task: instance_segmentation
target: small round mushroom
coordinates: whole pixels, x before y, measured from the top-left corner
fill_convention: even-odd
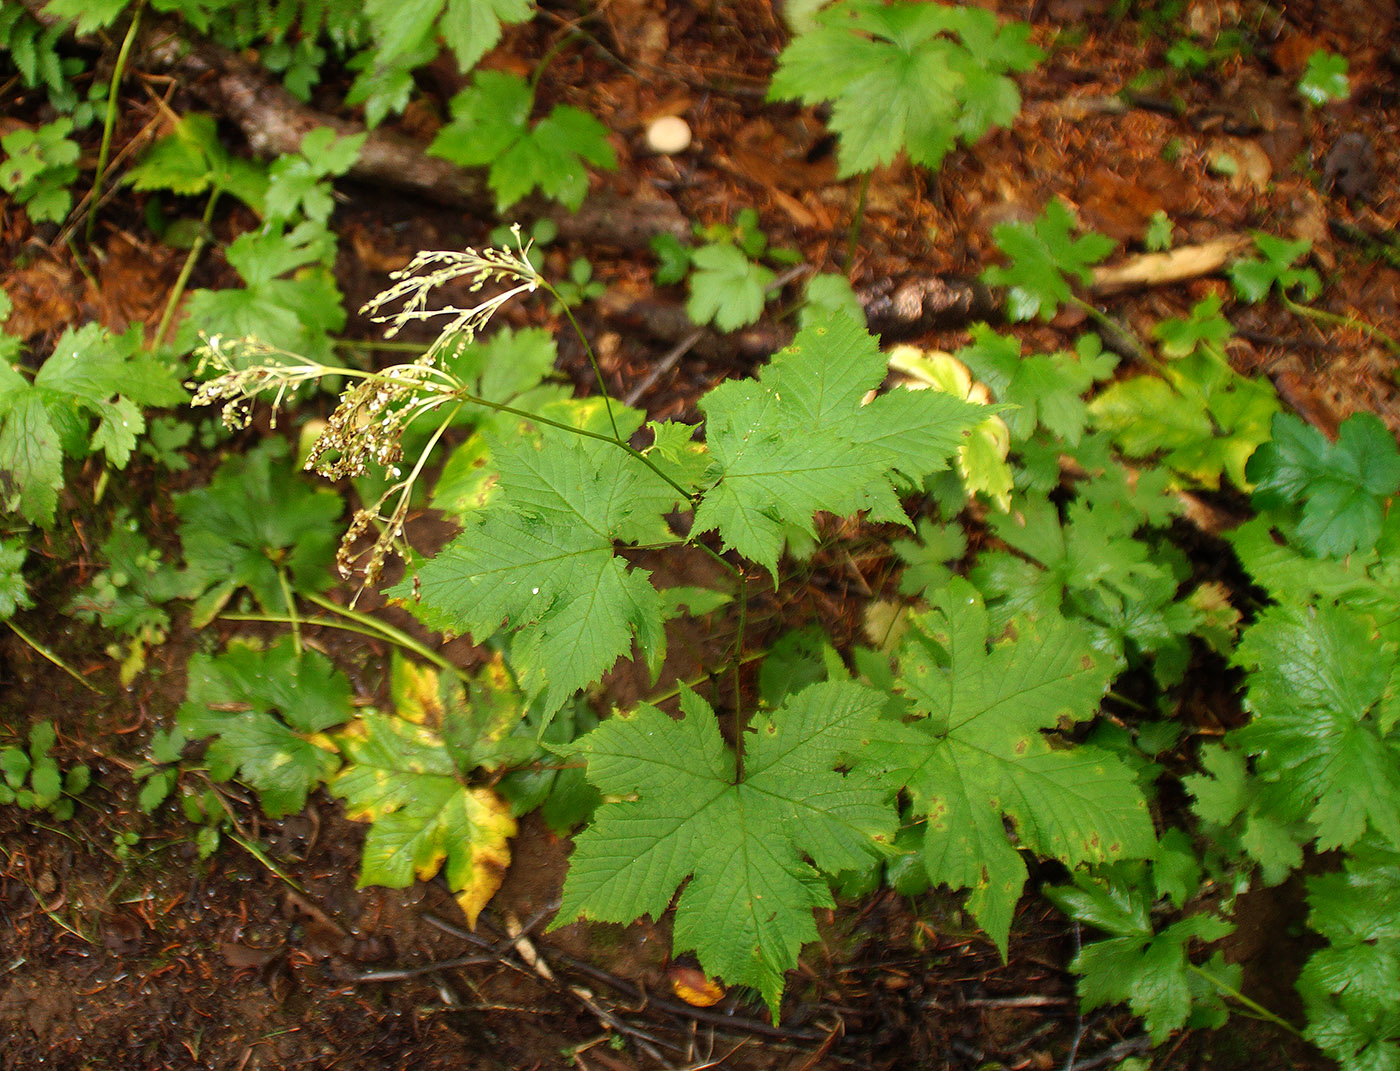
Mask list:
[[[659,154],[672,155],[680,153],[688,148],[692,139],[691,128],[685,120],[678,116],[665,116],[654,120],[648,125],[645,137],[648,148]]]

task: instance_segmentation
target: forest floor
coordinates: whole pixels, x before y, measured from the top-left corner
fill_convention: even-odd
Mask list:
[[[1112,1067],[1150,1049],[1138,1023],[1122,1008],[1079,1014],[1068,965],[1080,936],[1043,900],[1027,894],[1013,928],[1007,963],[944,892],[911,899],[886,891],[821,916],[822,941],[806,950],[777,1028],[739,994],[701,1010],[674,995],[688,965],[671,961],[668,922],[571,926],[546,935],[570,848],[535,818],[524,820],[505,882],[473,935],[446,889],[430,881],[406,890],[355,887],[363,829],[322,793],[301,814],[271,822],[231,789],[238,837],[200,861],[192,827],[172,808],[141,814],[131,771],[183,698],[185,661],[210,638],[180,622],[128,687],[121,684],[101,631],[65,614],[72,593],[88,581],[94,541],[81,510],[40,554],[66,566],[44,574],[18,624],[85,677],[78,684],[8,631],[0,639],[0,726],[19,734],[39,718],[56,723],[61,761],[92,766],[95,782],[68,823],[0,807],[0,1065],[17,1070],[383,1068],[1007,1068]],[[1032,218],[1055,195],[1132,257],[1159,209],[1173,220],[1178,246],[1259,231],[1307,239],[1327,287],[1314,304],[1400,337],[1400,270],[1355,235],[1397,235],[1400,213],[1400,22],[1391,3],[1190,3],[1174,19],[1091,0],[996,4],[1001,16],[1028,19],[1049,58],[1020,82],[1026,104],[1015,126],[953,153],[936,176],[899,164],[875,173],[851,277],[858,290],[886,280],[973,278],[998,258],[990,236],[996,223]],[[717,224],[752,206],[772,245],[794,247],[814,270],[841,272],[859,184],[838,181],[826,129],[810,109],[767,104],[764,94],[787,31],[769,2],[694,4],[617,0],[584,23],[596,43],[570,46],[548,66],[541,96],[587,109],[609,125],[621,168],[592,180],[627,202],[670,202],[684,219]],[[88,279],[66,246],[0,201],[0,281],[16,307],[7,329],[41,349],[72,323],[155,324],[184,256],[149,233],[140,197],[125,188],[103,208],[97,230],[99,275]],[[1233,308],[1235,369],[1272,380],[1288,404],[1329,432],[1350,412],[1369,410],[1400,431],[1394,355],[1362,331],[1318,327],[1272,305]],[[482,245],[496,221],[346,181],[334,223],[343,240],[338,275],[353,310],[417,250]],[[582,322],[619,397],[644,381],[675,341],[638,309],[680,305],[680,290],[657,288],[646,248],[586,247],[562,237],[547,252],[552,276],[585,254],[608,293],[583,307]],[[1278,939],[1300,910],[1300,889],[1287,886],[1247,906],[1227,954],[1245,965],[1246,989],[1284,1016],[1296,1016],[1290,973],[1298,968]],[[1156,1067],[1322,1067],[1320,1057],[1268,1025],[1236,1017],[1222,1031],[1184,1033],[1152,1057]],[[698,395],[763,360],[759,330],[746,338],[707,337],[650,384],[638,402],[657,418],[693,418]],[[189,472],[130,469],[107,490],[157,531],[174,527],[170,495],[197,482],[209,467],[192,452]],[[1102,298],[1104,308],[1140,330],[1228,287],[1218,274]],[[885,573],[825,587],[821,605],[773,603],[786,628],[816,617],[855,636],[868,592],[890,582]],[[1207,40],[1222,26],[1244,26],[1250,47],[1187,76],[1164,58],[1187,21]],[[1351,98],[1322,108],[1306,107],[1295,88],[1309,56],[1323,47],[1349,59]],[[307,637],[343,659],[367,703],[383,695],[387,649],[308,628]],[[488,63],[525,72],[559,36],[559,20],[542,19],[513,31]],[[682,114],[694,129],[692,148],[675,157],[644,151],[647,121]],[[1083,325],[1072,314],[1024,328],[1028,345],[1064,349]],[[157,117],[152,95],[133,93],[120,114],[117,149]],[[36,103],[12,81],[0,84],[0,114],[31,115]],[[924,347],[954,350],[968,337],[962,324],[918,336]],[[589,383],[585,358],[561,336],[563,364],[582,389]],[[219,257],[204,259],[199,286],[234,281]],[[414,113],[391,122],[422,141],[435,119]],[[511,313],[517,323],[553,323],[539,304]],[[1202,695],[1228,706],[1235,698],[1207,681]],[[352,315],[350,335],[373,338],[374,326]],[[600,707],[632,687],[621,672]],[[249,221],[219,220],[220,239]],[[178,85],[169,106],[194,107]]]

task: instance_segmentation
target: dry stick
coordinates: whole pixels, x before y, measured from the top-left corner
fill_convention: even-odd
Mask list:
[[[531,965],[533,973],[543,981],[552,984],[586,1007],[607,1028],[630,1037],[651,1056],[666,1067],[671,1066],[654,1047],[659,1046],[683,1054],[685,1050],[674,1043],[638,1028],[599,1004],[585,989],[560,982],[555,978],[547,963],[536,951],[534,961]],[[519,938],[507,938],[508,944],[499,943],[479,936],[428,913],[419,916],[423,921],[445,932],[491,951],[496,962],[508,962],[511,953],[523,955],[518,947]]]
[[[612,974],[551,947],[548,954],[557,962],[564,963],[571,969],[609,986],[631,999],[640,1000],[669,1014],[727,1028],[737,1032],[750,1033],[783,1040],[819,1041],[826,1037],[824,1033],[807,1030],[778,1028],[759,1020],[730,1015],[674,1002],[656,996]],[[423,921],[453,936],[459,937],[477,946],[501,952],[500,944],[427,913],[419,916]]]
[[[466,966],[494,964],[500,961],[497,956],[460,956],[452,959],[424,964],[419,966],[352,973],[346,975],[347,980],[356,983],[387,982],[403,981],[423,975]]]
[[[310,108],[268,77],[267,71],[206,39],[184,37],[172,22],[164,22],[159,31],[146,36],[147,47],[142,57],[147,65],[178,76],[216,112],[235,122],[258,154],[274,156],[297,151],[306,133],[326,126],[343,137],[367,132],[362,125]],[[348,176],[359,181],[390,187],[450,207],[464,208],[486,220],[494,216],[494,197],[486,185],[484,169],[464,169],[444,159],[428,156],[420,142],[381,126],[369,132]],[[561,236],[628,248],[644,248],[653,235],[664,232],[680,237],[689,233],[689,225],[673,202],[624,200],[606,189],[594,192],[579,213],[535,197],[525,200],[519,210],[521,217],[547,217],[557,223]]]
[[[1073,1064],[1073,1071],[1088,1071],[1108,1064],[1117,1063],[1135,1052],[1152,1047],[1152,1039],[1144,1033],[1126,1039],[1115,1044],[1101,1054],[1089,1060]]]
[[[1106,295],[1137,288],[1162,286],[1197,278],[1217,272],[1231,261],[1236,254],[1250,245],[1252,239],[1243,235],[1230,235],[1197,245],[1181,246],[1167,252],[1143,254],[1119,263],[1095,268],[1089,290],[1096,295]]]

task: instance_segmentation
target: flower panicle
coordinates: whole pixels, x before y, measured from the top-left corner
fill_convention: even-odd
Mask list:
[[[211,371],[216,373],[212,379],[186,384],[194,391],[191,406],[222,405],[221,420],[229,430],[239,430],[247,426],[251,417],[253,399],[270,391],[275,392],[271,407],[273,427],[286,394],[306,383],[319,380],[336,370],[268,345],[254,338],[227,339],[220,335],[203,336],[203,341],[193,354],[196,358],[195,376],[200,377]]]
[[[392,274],[393,284],[361,308],[374,322],[390,324],[384,335],[391,338],[410,322],[451,317],[419,359],[372,372],[324,365],[249,338],[206,337],[197,351],[196,379],[214,373],[207,381],[188,384],[195,393],[192,405],[223,405],[222,420],[232,430],[248,426],[254,398],[272,391],[272,424],[285,397],[303,385],[337,375],[352,378],[308,453],[304,467],[332,480],[364,476],[377,466],[394,482],[373,506],[357,510],[336,554],[341,576],[360,575],[363,587],[376,583],[391,556],[406,558],[411,551],[404,536],[412,489],[424,466],[431,443],[405,476],[401,469],[404,431],[420,417],[440,407],[459,402],[467,387],[451,370],[439,364],[441,354],[456,355],[475,338],[501,306],[520,294],[534,292],[544,282],[527,257],[532,243],[523,243],[518,223],[511,227],[516,247],[419,252],[405,268]],[[452,306],[429,308],[432,292],[457,279],[466,279],[473,295],[493,282],[504,288],[467,308]],[[398,312],[380,314],[382,308],[402,300]],[[356,547],[372,535],[372,541],[364,551]]]
[[[542,280],[528,256],[532,243],[522,242],[519,223],[511,226],[515,247],[419,252],[406,267],[391,274],[394,284],[367,302],[359,311],[377,323],[389,323],[384,336],[392,339],[407,323],[446,316],[451,318],[420,361],[432,364],[449,346],[454,354],[472,342],[501,306],[518,295],[536,291]],[[469,307],[449,305],[429,309],[428,300],[433,291],[457,279],[468,279],[470,293],[477,294],[490,282],[503,283],[506,288]],[[381,314],[382,308],[402,300],[404,305],[396,312]]]

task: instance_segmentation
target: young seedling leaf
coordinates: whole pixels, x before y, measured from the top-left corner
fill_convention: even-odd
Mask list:
[[[1077,885],[1047,888],[1043,893],[1074,919],[1109,934],[1105,939],[1086,944],[1069,966],[1080,976],[1079,995],[1083,1011],[1126,1000],[1134,1013],[1142,1017],[1155,1044],[1160,1044],[1175,1030],[1186,1024],[1195,1011],[1197,1021],[1223,1023],[1226,1011],[1217,989],[1191,969],[1190,946],[1193,942],[1211,943],[1229,934],[1234,926],[1217,916],[1202,914],[1189,916],[1156,933],[1149,912],[1149,898],[1138,885],[1111,880],[1105,884],[1077,874]],[[1238,986],[1241,967],[1220,961],[1210,963],[1207,968],[1225,984]]]
[[[1241,259],[1230,266],[1229,273],[1238,296],[1247,302],[1254,303],[1264,300],[1275,286],[1282,294],[1297,286],[1303,297],[1310,300],[1321,291],[1321,280],[1311,268],[1297,269],[1291,265],[1310,251],[1312,243],[1305,239],[1292,241],[1259,232],[1255,237],[1255,244],[1262,257]]]
[[[1318,555],[1339,558],[1358,550],[1369,551],[1376,546],[1390,500],[1400,491],[1400,453],[1395,438],[1383,422],[1371,413],[1355,413],[1342,423],[1336,444],[1329,443],[1322,433],[1291,414],[1280,413],[1274,416],[1272,441],[1262,444],[1248,462],[1247,475],[1256,484],[1254,499],[1257,506],[1286,510],[1301,503],[1301,518],[1296,534],[1304,546]]]
[[[1001,335],[985,325],[973,326],[973,344],[955,354],[1000,402],[1017,407],[1002,416],[1014,440],[1027,440],[1039,424],[1071,446],[1079,444],[1088,415],[1083,397],[1095,383],[1110,378],[1118,359],[1112,354],[1104,354],[1094,341],[1084,343],[1084,352],[1078,356],[1068,353],[1022,355],[1020,344],[1014,337]]]
[[[244,644],[234,644],[218,657],[196,652],[189,662],[187,697],[178,714],[178,727],[188,738],[216,737],[206,752],[211,774],[220,781],[237,775],[258,792],[265,812],[276,819],[302,810],[308,794],[339,767],[338,757],[323,731],[348,720],[351,714],[349,681],[323,656],[310,650],[298,655],[290,637],[285,636],[266,651]]]
[[[536,189],[576,211],[587,191],[588,178],[584,163],[610,170],[616,167],[616,158],[607,139],[608,129],[594,117],[566,105],[555,106],[549,116],[532,127],[529,120],[534,104],[534,91],[524,79],[502,71],[479,71],[472,85],[458,93],[451,102],[452,119],[436,136],[428,151],[460,165],[489,167],[488,183],[496,196],[501,213]]]
[[[726,242],[704,245],[690,254],[693,270],[689,278],[690,294],[686,307],[689,318],[697,324],[713,322],[721,331],[732,331],[757,321],[762,312],[766,298],[766,288],[775,278],[773,272],[748,258],[740,249]]]
[[[1048,203],[1042,216],[1031,224],[1019,223],[998,224],[992,232],[998,248],[1010,259],[1009,265],[989,267],[981,277],[990,285],[1008,288],[1008,317],[1014,321],[1053,318],[1060,306],[1072,297],[1069,277],[1087,285],[1091,277],[1091,267],[1106,257],[1117,244],[1107,236],[1093,232],[1078,238],[1070,237],[1076,221],[1065,204],[1057,198]]]

